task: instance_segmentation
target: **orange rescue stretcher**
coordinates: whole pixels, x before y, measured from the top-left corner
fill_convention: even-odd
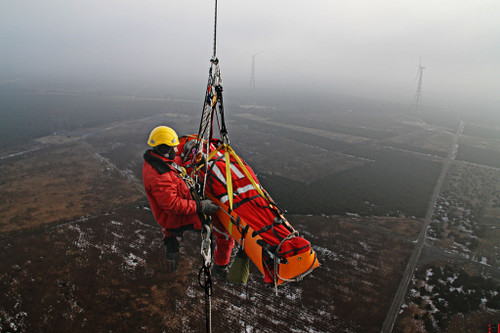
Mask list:
[[[293,228],[269,195],[262,187],[253,171],[234,151],[229,145],[217,140],[212,140],[208,157],[208,167],[203,164],[197,167],[199,177],[206,179],[205,190],[205,195],[221,208],[216,215],[227,231],[244,250],[247,255],[264,276],[264,281],[277,286],[285,282],[293,282],[301,280],[319,266],[317,256],[310,243]],[[180,147],[184,146],[187,141],[196,140],[196,136],[189,136],[180,138]]]

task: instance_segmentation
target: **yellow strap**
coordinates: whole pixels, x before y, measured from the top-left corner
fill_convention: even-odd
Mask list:
[[[229,151],[230,147],[228,145],[225,151],[226,174],[227,192],[229,200],[229,205],[231,212],[233,209],[233,195],[232,176],[230,166],[230,162]]]
[[[215,150],[210,153],[207,159],[209,162],[215,155],[216,154],[217,154],[222,147],[222,145],[218,147]],[[205,164],[201,164],[197,166],[195,171],[198,172],[204,165]]]
[[[217,153],[222,149],[224,149],[224,155],[226,167],[226,179],[227,191],[229,203],[230,210],[233,210],[233,190],[231,173],[230,164],[230,158],[229,153],[233,156],[238,164],[241,168],[245,175],[249,180],[259,194],[267,201],[271,203],[268,197],[264,193],[259,185],[255,181],[248,170],[248,169],[241,159],[231,147],[224,143],[220,145],[214,150],[210,153],[208,157],[208,161],[212,160]],[[232,223],[230,223],[229,227],[229,231],[231,234]]]
[[[225,144],[222,144],[209,154],[208,159],[209,162],[217,153],[218,152],[222,149]]]
[[[254,187],[261,196],[268,201],[270,201],[268,199],[263,192],[260,187],[255,181],[251,175],[247,168],[239,157],[235,152],[230,146],[227,146],[227,150],[225,151],[229,151],[233,156],[242,169],[243,171]]]

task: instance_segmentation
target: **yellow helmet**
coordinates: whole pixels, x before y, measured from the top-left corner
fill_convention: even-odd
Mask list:
[[[147,144],[152,147],[155,147],[161,144],[165,144],[169,146],[177,146],[179,143],[179,139],[177,133],[172,129],[166,126],[158,126],[151,131]]]

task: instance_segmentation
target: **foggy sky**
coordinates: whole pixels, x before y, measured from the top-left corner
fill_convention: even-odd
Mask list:
[[[425,67],[423,81],[423,96],[426,100],[451,106],[472,101],[494,101],[499,107],[500,69],[500,0],[428,0],[420,1],[392,0],[251,0],[219,0],[217,39],[217,55],[220,60],[225,86],[249,87],[252,55],[256,53],[255,82],[258,90],[273,86],[296,88],[302,86],[319,91],[413,101],[417,83],[415,79],[420,59]],[[214,0],[0,0],[0,81],[37,77],[59,80],[107,80],[147,82],[168,82],[172,84],[199,86],[202,90],[206,81],[213,45]]]

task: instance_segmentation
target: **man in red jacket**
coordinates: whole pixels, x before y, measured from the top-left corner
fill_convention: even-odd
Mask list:
[[[147,144],[153,148],[148,150],[144,153],[143,176],[143,182],[152,212],[157,222],[162,228],[164,245],[167,259],[174,261],[174,269],[179,256],[179,244],[176,236],[187,230],[200,230],[202,226],[201,214],[207,214],[215,212],[220,208],[210,200],[194,200],[196,189],[190,188],[191,180],[185,173],[184,169],[180,167],[181,161],[180,157],[176,157],[179,138],[174,130],[165,126],[158,126],[151,131]],[[214,255],[216,272],[220,276],[226,273],[233,244],[232,240],[214,231],[216,238],[216,249]],[[219,221],[214,219],[214,225]]]

